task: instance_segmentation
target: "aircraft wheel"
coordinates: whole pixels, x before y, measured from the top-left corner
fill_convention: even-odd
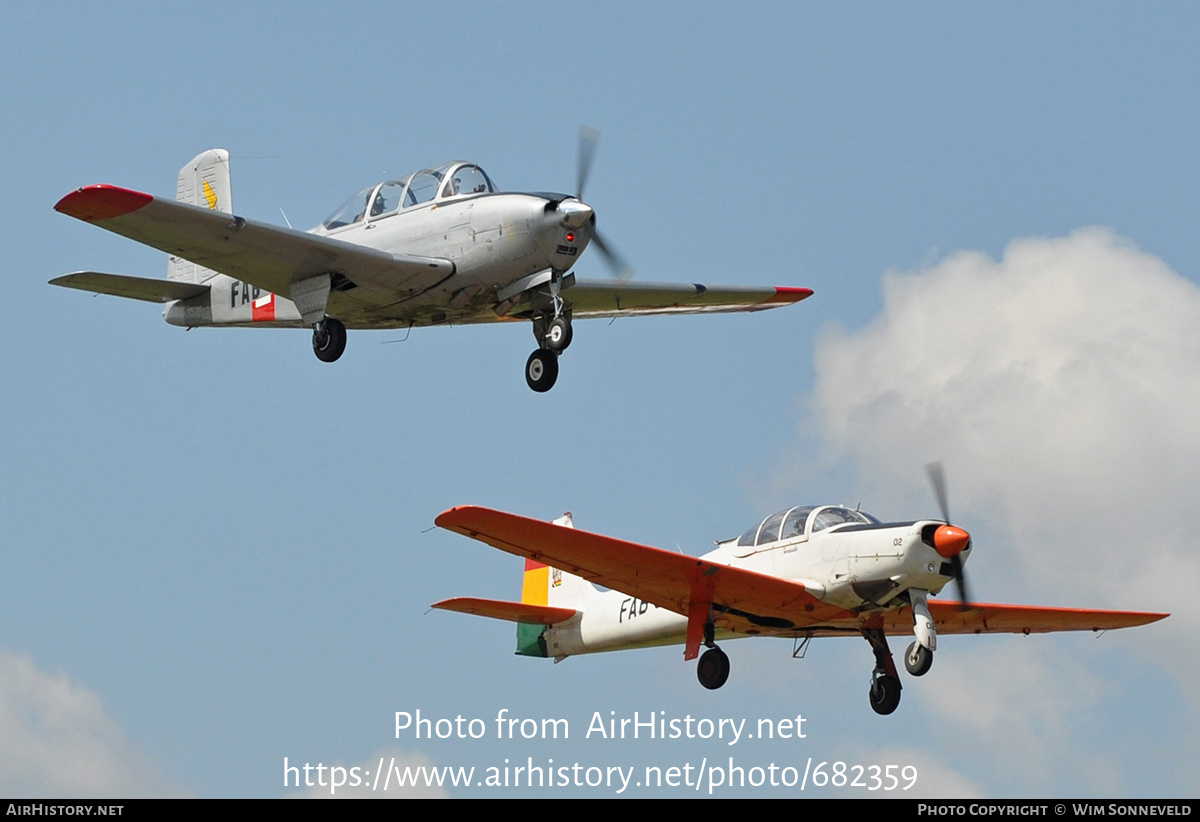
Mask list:
[[[899,704],[901,695],[901,686],[898,677],[886,675],[880,675],[873,681],[869,694],[870,703],[873,710],[880,715],[888,715],[895,711]]]
[[[904,658],[905,666],[909,674],[915,677],[923,676],[930,670],[933,660],[933,653],[915,641],[909,645]]]
[[[724,685],[728,678],[730,670],[730,663],[726,654],[715,646],[705,652],[700,658],[697,668],[697,676],[700,683],[706,688],[712,690],[718,689]]]
[[[558,374],[558,368],[557,355],[553,352],[543,349],[538,349],[531,354],[527,361],[525,373],[528,386],[536,392],[542,393],[550,390],[556,382]]]
[[[313,351],[322,362],[333,362],[340,358],[345,349],[347,341],[347,333],[344,324],[337,319],[326,317],[313,333]]]
[[[544,337],[544,347],[550,351],[559,352],[565,351],[571,343],[573,336],[572,326],[564,317],[558,317],[550,322]]]

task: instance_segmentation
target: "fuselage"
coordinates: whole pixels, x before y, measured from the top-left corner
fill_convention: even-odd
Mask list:
[[[451,163],[371,186],[357,193],[310,233],[394,254],[450,261],[453,271],[447,276],[439,271],[400,282],[389,272],[376,280],[338,281],[329,299],[328,313],[350,328],[395,328],[496,319],[497,305],[504,311],[527,289],[570,270],[593,237],[594,215],[589,207],[569,195],[498,192],[478,165]],[[164,317],[170,323],[183,326],[303,326],[302,316],[290,299],[225,275],[215,273],[208,281],[210,293],[166,306]]]
[[[936,594],[953,578],[953,570],[933,546],[933,533],[945,523],[931,520],[884,524],[868,515],[839,506],[802,506],[774,513],[736,539],[723,541],[703,559],[797,582],[817,599],[849,611],[865,614],[909,605],[908,591]],[[572,590],[592,593],[586,601],[549,603],[574,607],[581,612],[573,619],[546,629],[544,636],[548,656],[564,656],[637,647],[683,643],[687,625],[686,616],[615,591],[602,592],[584,583],[584,587],[572,586]],[[795,626],[764,626],[756,635],[800,636],[822,630],[820,625]],[[717,639],[750,635],[717,629]]]

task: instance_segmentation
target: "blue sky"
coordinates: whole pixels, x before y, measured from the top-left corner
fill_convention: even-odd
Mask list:
[[[8,562],[0,586],[0,791],[12,795],[284,796],[283,760],[372,768],[382,755],[414,764],[487,767],[528,758],[603,766],[679,765],[733,756],[747,766],[808,760],[918,767],[924,796],[1195,796],[1197,788],[1196,609],[1200,380],[1196,10],[1192,5],[760,5],[364,4],[262,4],[0,6],[0,139],[6,149],[4,216],[10,313],[3,375],[0,504]],[[605,234],[646,280],[811,286],[811,301],[759,315],[580,322],[554,391],[535,396],[520,377],[533,337],[521,325],[351,334],[346,355],[332,368],[314,360],[305,332],[171,329],[149,305],[55,289],[46,280],[79,268],[159,277],[164,255],[54,213],[52,205],[74,187],[103,181],[170,197],[179,165],[209,146],[231,151],[235,212],[256,219],[313,226],[361,186],[454,158],[476,161],[506,190],[570,189],[580,122],[603,133],[587,192]],[[878,718],[866,703],[871,654],[862,639],[816,641],[799,662],[785,640],[726,643],[733,673],[722,691],[704,692],[677,647],[570,659],[561,664],[515,657],[510,626],[426,609],[447,596],[517,597],[521,561],[431,526],[440,510],[470,502],[549,519],[571,509],[578,527],[696,554],[784,505],[847,501],[886,519],[934,515],[922,465],[945,460],[954,516],[976,536],[969,577],[978,600],[1172,611],[1159,625],[1111,634],[943,639],[932,673],[907,685],[897,714]],[[591,716],[807,717],[804,741],[584,740]],[[396,739],[395,711],[429,716],[568,718],[567,741]],[[604,787],[527,791],[539,795],[609,796]],[[598,277],[603,262],[588,253],[576,270]],[[723,795],[771,796],[764,786]]]

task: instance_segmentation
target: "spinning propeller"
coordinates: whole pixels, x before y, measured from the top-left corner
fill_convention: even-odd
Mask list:
[[[925,466],[944,520],[946,524],[938,527],[934,535],[934,548],[942,556],[950,561],[961,601],[961,610],[970,610],[970,603],[966,586],[962,560],[960,553],[970,546],[970,535],[963,529],[950,524],[944,470],[941,462],[934,462]]]
[[[583,204],[583,194],[590,172],[599,139],[599,131],[585,126],[580,126],[577,171],[577,181],[575,199]],[[613,277],[622,280],[632,279],[634,271],[624,258],[603,240],[598,231],[593,227],[591,241],[596,247],[608,266]]]

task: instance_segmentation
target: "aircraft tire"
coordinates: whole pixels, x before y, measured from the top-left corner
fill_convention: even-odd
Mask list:
[[[706,651],[701,657],[697,666],[697,676],[701,685],[707,689],[714,690],[718,689],[724,685],[728,678],[730,670],[730,663],[726,653],[714,646]]]
[[[321,330],[314,329],[313,336],[313,350],[318,359],[324,362],[333,362],[340,358],[344,351],[347,343],[347,333],[344,324],[337,319],[326,317],[323,322]]]
[[[905,667],[909,674],[915,677],[924,676],[930,669],[933,662],[933,653],[915,641],[909,645],[904,657]]]
[[[573,332],[572,325],[563,317],[557,317],[549,323],[544,339],[545,349],[555,352],[561,352],[566,350],[573,338]]]
[[[526,363],[525,373],[527,384],[533,391],[541,393],[549,391],[555,384],[558,374],[557,353],[543,349],[538,349],[531,354]]]
[[[888,715],[894,712],[899,705],[901,694],[901,686],[898,677],[882,675],[876,678],[872,684],[869,694],[871,707],[877,714]]]

